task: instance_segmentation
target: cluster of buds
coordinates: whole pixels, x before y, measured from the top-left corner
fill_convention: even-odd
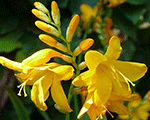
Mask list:
[[[43,21],[36,21],[35,24],[38,28],[44,31],[61,39],[65,42],[66,45],[63,45],[65,44],[59,42],[54,38],[48,35],[44,34],[40,34],[39,37],[40,40],[48,45],[57,49],[61,51],[69,54],[74,57],[78,56],[81,52],[86,50],[90,48],[94,43],[94,40],[90,38],[86,39],[82,41],[81,42],[77,48],[72,52],[69,47],[78,25],[80,20],[79,15],[74,15],[69,24],[66,31],[66,37],[63,37],[60,27],[61,25],[60,18],[60,14],[58,6],[56,2],[54,1],[52,1],[51,6],[51,15],[47,8],[41,3],[39,2],[35,2],[34,5],[37,9],[32,9],[32,13],[38,18]],[[81,70],[85,68],[86,66],[84,63],[83,65],[84,61],[83,63],[79,65],[79,69]],[[65,55],[66,59],[67,62],[71,63],[72,60],[71,60],[69,56]],[[52,15],[52,19],[51,17]]]

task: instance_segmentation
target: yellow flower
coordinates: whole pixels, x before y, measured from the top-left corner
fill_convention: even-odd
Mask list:
[[[72,84],[76,86],[87,86],[92,87],[90,86],[95,85],[94,96],[94,101],[97,105],[102,106],[100,105],[105,105],[108,100],[110,97],[112,91],[119,95],[126,96],[126,95],[130,95],[131,91],[129,82],[130,83],[133,85],[135,84],[131,83],[141,78],[146,73],[147,69],[146,65],[141,63],[131,62],[125,62],[117,60],[119,57],[122,50],[122,48],[120,45],[120,41],[118,37],[114,36],[110,39],[110,40],[108,48],[105,54],[106,55],[103,55],[97,51],[92,50],[87,52],[85,55],[85,62],[89,70],[85,72],[84,72],[78,76],[73,80]]]
[[[51,93],[52,97],[56,104],[69,112],[71,112],[72,111],[67,102],[67,98],[66,98],[65,94],[61,85],[61,81],[64,80],[69,80],[73,75],[73,69],[71,66],[56,64],[58,63],[46,63],[53,57],[59,57],[63,59],[64,59],[64,55],[58,52],[51,49],[44,49],[35,53],[26,59],[21,62],[22,63],[12,61],[4,57],[0,57],[0,63],[4,66],[9,68],[10,69],[15,70],[21,72],[17,74],[15,74],[17,78],[22,84],[18,86],[20,89],[19,94],[18,92],[19,97],[21,94],[22,88],[24,92],[24,96],[28,96],[27,95],[25,91],[25,85],[33,85],[31,92],[31,98],[38,108],[42,110],[46,110],[47,108],[45,102],[49,95],[49,89],[51,86]]]
[[[122,4],[127,0],[106,0],[109,2],[108,7],[116,7],[118,5]]]
[[[148,118],[150,115],[149,110],[150,112],[150,101],[145,100],[147,101],[143,102],[143,104],[132,112],[130,118],[131,116],[131,120],[148,120]],[[135,108],[140,104],[141,104],[142,100],[141,96],[137,93],[136,93],[138,97],[139,98],[135,100],[128,103],[128,106],[127,106],[130,111]],[[123,119],[127,119],[128,117],[128,115],[124,116],[125,115],[120,115],[119,118]]]
[[[81,12],[81,19],[83,22],[83,28],[86,28],[89,22],[91,17],[93,17],[93,19],[96,15],[98,11],[98,6],[96,6],[93,8],[86,4],[81,4],[80,8]],[[104,36],[105,35],[107,36],[106,43],[107,44],[108,44],[111,37],[115,35],[111,27],[113,26],[113,23],[111,18],[109,17],[107,17],[105,23],[104,27],[102,28],[104,32]],[[93,24],[93,30],[99,33],[100,29],[100,24],[101,16],[97,16]]]
[[[83,22],[83,28],[87,28],[85,27],[87,26],[89,22],[91,17],[93,17],[93,19],[96,15],[98,11],[98,6],[96,6],[93,8],[90,6],[86,4],[81,4],[80,8],[81,14],[81,19]]]
[[[88,93],[87,97],[86,98],[85,102],[78,115],[78,119],[80,119],[86,111],[89,116],[91,120],[96,120],[96,118],[101,118],[106,112],[106,111],[113,117],[109,111],[118,113],[120,115],[130,115],[130,113],[128,109],[124,106],[122,101],[129,101],[133,100],[137,98],[137,95],[133,94],[132,94],[125,96],[119,95],[114,92],[111,92],[110,98],[109,99],[106,103],[102,105],[100,102],[100,99],[98,95],[97,97],[97,92],[96,85],[94,84],[90,86],[89,85],[87,89]],[[83,92],[85,92],[84,90]]]

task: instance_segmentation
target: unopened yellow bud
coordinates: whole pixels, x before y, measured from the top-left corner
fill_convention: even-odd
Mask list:
[[[87,39],[82,41],[79,45],[79,46],[82,50],[86,50],[91,47],[94,43],[94,40],[90,38]]]
[[[44,22],[40,21],[36,21],[35,24],[38,28],[46,32],[56,36],[57,36],[58,38],[59,34],[58,30],[54,27]]]
[[[54,1],[52,1],[51,6],[52,11],[51,9],[51,11],[52,17],[54,21],[57,25],[60,25],[60,14],[58,6],[56,2]]]
[[[85,61],[81,62],[78,66],[78,69],[81,70],[85,69],[87,67]]]
[[[66,40],[69,42],[71,42],[72,38],[77,27],[79,23],[79,16],[77,15],[75,15],[70,22],[68,28],[67,26],[66,36]]]
[[[37,9],[45,13],[49,13],[48,9],[41,3],[39,2],[35,2],[34,5]]]
[[[36,9],[32,9],[32,13],[38,18],[48,23],[52,22],[51,21],[48,16],[44,13]]]
[[[48,45],[52,47],[54,47],[64,52],[67,52],[67,50],[66,46],[65,46],[57,41],[57,40],[50,36],[44,34],[40,34],[39,37],[40,40]]]
[[[79,45],[74,51],[74,53],[73,51],[74,56],[78,56],[82,51],[86,50],[91,47],[94,43],[94,40],[90,38],[87,39],[82,41]]]
[[[63,54],[61,57],[63,60],[69,63],[72,63],[72,58],[69,56]]]

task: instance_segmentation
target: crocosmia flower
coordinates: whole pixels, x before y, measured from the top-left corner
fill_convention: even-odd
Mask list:
[[[114,36],[110,39],[108,48],[105,54],[106,55],[104,55],[97,51],[92,50],[88,51],[85,55],[85,62],[89,70],[85,72],[84,72],[75,78],[72,83],[76,86],[86,86],[90,87],[94,85],[94,94],[93,101],[99,105],[105,105],[109,98],[110,98],[111,92],[114,92],[119,95],[126,96],[131,94],[130,84],[132,84],[134,87],[134,83],[133,82],[139,79],[144,76],[147,70],[147,66],[145,64],[133,62],[129,62],[117,60],[119,57],[122,50],[122,48],[120,45],[120,41],[118,37]]]
[[[18,95],[21,96],[21,92],[23,88],[25,98],[27,95],[25,89],[25,85],[33,85],[31,92],[31,98],[38,108],[44,111],[47,109],[45,102],[49,95],[49,88],[51,88],[51,94],[53,99],[57,105],[69,112],[71,112],[72,111],[70,107],[67,102],[67,98],[66,98],[65,94],[61,85],[61,81],[64,80],[69,80],[73,75],[73,71],[74,71],[73,67],[66,65],[62,65],[55,63],[46,63],[53,57],[59,57],[65,60],[66,58],[64,55],[54,50],[50,49],[44,49],[35,53],[26,59],[21,62],[22,63],[12,61],[4,57],[0,56],[0,63],[4,66],[10,69],[18,71],[19,73],[15,74],[17,78],[22,84],[17,87],[20,88]]]

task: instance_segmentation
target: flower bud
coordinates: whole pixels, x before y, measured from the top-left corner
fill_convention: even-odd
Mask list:
[[[39,2],[35,2],[34,5],[37,9],[45,13],[49,13],[48,9],[41,3]]]
[[[78,69],[81,70],[85,69],[87,67],[85,61],[81,62],[78,66]]]
[[[94,40],[90,38],[87,39],[82,41],[79,45],[74,51],[74,53],[73,51],[74,56],[78,56],[82,51],[86,50],[92,46],[94,42]]]
[[[52,17],[55,23],[60,26],[60,14],[58,6],[56,2],[54,1],[52,1],[51,6],[52,11],[51,9],[51,11]]]
[[[46,32],[56,36],[57,36],[58,38],[59,34],[58,30],[54,27],[44,22],[40,21],[36,21],[35,24],[38,28]]]
[[[68,56],[64,54],[63,54],[61,58],[65,61],[69,63],[72,63],[72,57]]]
[[[44,34],[40,34],[39,37],[40,40],[48,45],[52,47],[54,47],[64,52],[67,52],[67,50],[66,46],[65,46],[57,41],[57,40],[50,36]]]
[[[38,18],[48,23],[52,22],[51,21],[48,16],[44,13],[36,9],[32,9],[32,13]]]
[[[72,38],[77,27],[79,23],[79,16],[77,15],[75,15],[70,22],[66,32],[66,38],[67,42],[71,42]]]

